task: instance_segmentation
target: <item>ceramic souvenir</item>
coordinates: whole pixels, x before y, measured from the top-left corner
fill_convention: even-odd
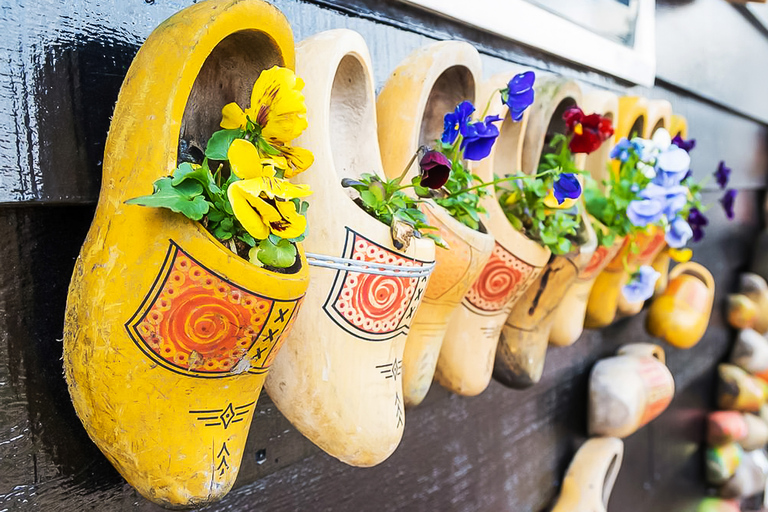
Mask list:
[[[754,377],[735,365],[723,363],[718,366],[719,384],[717,402],[720,409],[748,412],[758,412],[766,400],[766,391],[758,378]]]
[[[720,489],[720,495],[725,498],[743,498],[756,495],[764,491],[766,486],[766,476],[768,473],[768,460],[763,450],[755,450],[746,453],[734,474]]]
[[[738,444],[733,442],[728,444],[708,448],[705,454],[706,466],[705,473],[707,482],[713,485],[722,485],[732,477],[743,460],[744,454],[742,447]]]
[[[742,329],[738,334],[730,355],[730,362],[740,367],[746,371],[768,382],[768,340],[762,335],[752,329]]]
[[[754,273],[742,273],[740,277],[739,293],[744,295],[754,303],[757,309],[757,313],[755,317],[753,329],[762,334],[768,333],[768,285],[762,277]]]

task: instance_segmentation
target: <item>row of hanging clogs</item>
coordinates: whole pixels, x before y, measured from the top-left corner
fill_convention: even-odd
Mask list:
[[[339,184],[364,172],[390,176],[399,174],[418,146],[438,139],[444,114],[462,100],[482,98],[513,74],[482,82],[480,56],[470,44],[447,41],[419,49],[395,70],[376,100],[368,49],[361,35],[347,30],[324,31],[294,46],[290,26],[278,10],[261,1],[209,0],[190,7],[156,29],[138,52],[121,89],[107,142],[102,189],[95,217],[77,262],[69,292],[65,330],[64,364],[72,401],[90,436],[129,482],[148,498],[166,506],[198,506],[222,497],[234,484],[258,396],[263,384],[280,410],[304,435],[328,453],[351,465],[372,466],[386,459],[401,442],[406,406],[421,403],[434,377],[449,390],[471,396],[483,391],[493,375],[508,386],[523,387],[539,381],[548,341],[569,345],[580,335],[585,316],[596,326],[638,310],[638,304],[622,304],[618,290],[628,276],[618,267],[599,272],[622,248],[597,253],[593,232],[575,253],[551,258],[548,251],[512,229],[495,201],[488,201],[487,233],[470,230],[436,206],[426,211],[452,249],[436,251],[431,241],[415,239],[405,248],[394,247],[389,228],[363,213]],[[255,267],[226,249],[200,225],[168,212],[123,204],[171,169],[182,147],[200,145],[219,125],[221,107],[231,101],[247,104],[251,87],[261,71],[275,65],[295,67],[304,80],[309,126],[297,143],[315,153],[315,166],[302,176],[315,192],[309,214],[311,228],[295,268],[282,274]],[[685,120],[672,116],[670,104],[600,93],[583,95],[575,82],[553,77],[537,81],[537,103],[521,124],[503,123],[497,149],[476,172],[485,179],[517,169],[534,170],[548,134],[558,131],[562,109],[575,103],[617,119],[617,136],[648,135],[661,125],[685,133]],[[594,154],[584,164],[598,179],[606,172],[607,152]],[[652,261],[664,247],[656,234],[637,260]]]

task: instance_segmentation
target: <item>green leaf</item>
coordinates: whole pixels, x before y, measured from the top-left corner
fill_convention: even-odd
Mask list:
[[[206,157],[213,160],[228,160],[227,156],[228,150],[232,142],[236,139],[244,137],[245,132],[239,128],[235,129],[221,130],[214,132],[208,142],[205,153]]]
[[[253,247],[257,245],[257,241],[247,232],[243,232],[236,237],[251,247]]]
[[[130,199],[125,203],[151,207],[160,207],[167,208],[175,212],[180,213],[193,220],[199,221],[209,211],[210,203],[202,196],[203,186],[195,181],[186,181],[174,187],[172,183],[172,178],[165,177],[155,181],[153,194]]]
[[[216,184],[211,173],[206,160],[204,164],[195,168],[189,163],[183,163],[174,171],[172,185],[177,186],[185,181],[189,179],[196,181],[201,184],[209,197],[222,193],[221,190]]]
[[[260,152],[268,155],[275,156],[280,155],[280,151],[276,149],[264,139],[259,136],[256,140],[256,145]]]
[[[369,190],[360,191],[360,197],[364,204],[374,209],[375,209],[379,201],[377,200],[375,195]]]
[[[278,268],[286,268],[291,266],[296,260],[297,252],[295,245],[288,240],[282,239],[276,244],[268,238],[259,242],[257,256],[258,260],[267,265]]]

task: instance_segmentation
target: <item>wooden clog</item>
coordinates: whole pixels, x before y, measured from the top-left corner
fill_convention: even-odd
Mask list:
[[[750,373],[768,382],[768,339],[753,329],[742,329],[738,334],[730,355],[729,361]]]
[[[702,500],[698,505],[695,512],[741,512],[740,503],[736,500],[727,500],[719,498],[707,497]]]
[[[491,189],[491,195],[483,197],[482,205],[488,213],[482,221],[496,240],[493,252],[480,275],[463,299],[461,305],[452,315],[438,360],[435,378],[444,387],[455,393],[472,397],[485,390],[491,379],[494,359],[501,329],[514,304],[540,274],[549,259],[551,251],[512,228]],[[499,137],[489,157],[479,162],[474,172],[484,181],[489,182],[496,176],[503,176],[522,169],[522,146],[528,118],[527,112],[520,122],[513,121],[501,101],[497,89],[513,77],[515,73],[503,73],[486,82],[478,95],[480,105],[491,99],[488,115],[499,115],[502,119]]]
[[[753,329],[757,320],[758,310],[758,305],[744,294],[729,294],[726,299],[727,321],[730,326],[737,329]]]
[[[757,274],[753,273],[742,273],[740,277],[739,289],[739,293],[744,295],[754,303],[757,309],[757,313],[754,322],[753,329],[762,334],[768,333],[768,284],[764,278]]]
[[[662,295],[653,300],[647,316],[646,327],[650,335],[663,339],[676,347],[686,349],[695,345],[703,336],[708,326],[714,299],[715,285],[711,273],[703,266],[694,262],[687,262],[678,265],[671,271],[669,285]]]
[[[481,76],[481,61],[476,49],[467,43],[448,41],[429,45],[414,52],[395,69],[382,89],[377,100],[378,134],[385,174],[390,178],[400,175],[408,162],[421,145],[434,145],[443,131],[443,117],[464,100],[475,101],[475,88]],[[438,357],[451,315],[460,305],[468,290],[480,275],[494,248],[494,240],[491,235],[471,229],[453,218],[441,207],[433,204],[422,209],[451,249],[436,248],[436,266],[424,294],[424,299],[413,320],[406,344],[403,362],[404,395],[406,405],[418,405],[426,395],[433,379]],[[415,165],[407,176],[406,182],[417,172]]]
[[[596,238],[589,222],[583,217],[581,239],[572,252],[565,255],[552,256],[545,269],[514,305],[502,330],[497,349],[493,375],[496,380],[509,387],[520,388],[528,387],[539,381],[543,372],[546,350],[554,320],[554,311],[581,270],[587,267],[596,248]],[[523,146],[523,171],[530,174],[536,170],[545,147],[545,141],[555,133],[565,133],[565,124],[562,118],[563,111],[581,101],[581,91],[575,82],[554,77],[542,77],[536,81],[536,101],[529,109],[529,119]]]
[[[564,478],[560,494],[552,512],[606,512],[611,493],[622,463],[624,449],[623,442],[619,439],[608,437],[589,439],[581,446],[571,463]]]
[[[588,265],[582,269],[573,285],[567,290],[557,309],[549,340],[553,345],[568,346],[574,343],[580,336],[583,331],[588,298],[597,276],[622,248],[623,238],[618,238],[611,247],[597,247]],[[586,114],[597,113],[614,121],[618,115],[618,96],[602,90],[585,94],[580,105]],[[596,151],[586,156],[584,160],[584,170],[589,172],[590,176],[600,184],[608,178],[610,154],[613,144],[606,142]]]
[[[151,193],[153,181],[174,171],[181,143],[189,147],[201,144],[220,126],[222,107],[232,101],[248,106],[252,88],[261,71],[277,65],[293,68],[294,50],[291,28],[277,8],[258,0],[209,0],[184,9],[157,28],[139,50],[121,88],[106,144],[102,187],[95,217],[76,264],[69,291],[64,334],[64,367],[71,398],[89,436],[131,485],[146,498],[167,507],[197,507],[223,497],[235,482],[257,399],[269,367],[295,317],[308,283],[307,263],[300,245],[298,265],[284,273],[271,272],[247,262],[216,241],[201,225],[173,211],[124,204],[127,199]]]
[[[305,306],[267,380],[266,388],[278,408],[307,438],[334,457],[354,466],[372,466],[385,460],[399,444],[405,423],[402,383],[403,354],[407,332],[425,289],[428,271],[434,259],[434,243],[427,239],[413,239],[406,250],[395,249],[389,227],[364,212],[341,185],[342,178],[358,178],[361,172],[383,174],[378,146],[372,64],[363,36],[349,30],[332,30],[315,35],[297,44],[297,72],[306,82],[305,94],[310,125],[296,143],[314,152],[315,164],[301,178],[315,190],[308,215],[312,228],[304,243],[312,263],[314,255],[330,256],[343,266],[312,267],[310,284],[305,300]],[[399,266],[417,273],[399,276],[354,265],[356,261]]]
[[[670,136],[674,138],[676,135],[680,135],[681,138],[686,139],[688,138],[688,125],[687,120],[685,117],[672,113],[668,130],[670,134]]]
[[[714,446],[735,442],[739,444],[743,449],[748,451],[763,448],[768,442],[768,424],[757,415],[735,411],[717,411],[709,414],[707,422],[707,444]]]
[[[648,121],[644,127],[643,137],[650,140],[661,127],[669,130],[672,122],[672,106],[670,102],[666,100],[648,100],[647,105]],[[671,137],[675,135],[670,132]]]
[[[674,378],[655,350],[643,346],[635,348],[629,347],[624,354],[598,361],[593,368],[590,376],[589,393],[588,428],[590,435],[599,435],[623,438],[630,435],[662,413],[670,403],[674,395]]]
[[[705,456],[705,474],[707,482],[713,485],[721,485],[728,481],[735,473],[741,463],[745,453],[739,444],[733,442],[725,445],[710,447],[706,449]]]
[[[755,450],[746,453],[734,474],[720,489],[720,496],[727,498],[744,498],[757,495],[765,490],[766,484],[766,478],[768,471],[768,460],[763,450]]]
[[[717,403],[720,409],[733,410],[745,412],[758,412],[766,401],[766,391],[758,378],[752,376],[740,368],[731,364],[723,363],[718,366],[718,375],[719,379]]]

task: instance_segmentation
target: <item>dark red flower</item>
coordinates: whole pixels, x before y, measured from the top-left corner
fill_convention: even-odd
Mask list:
[[[598,114],[585,115],[579,107],[575,106],[566,110],[563,115],[569,133],[572,137],[569,143],[569,148],[572,153],[591,153],[597,150],[603,142],[613,135],[614,131],[611,120]]]
[[[437,151],[429,150],[424,155],[419,163],[421,170],[421,186],[436,190],[441,188],[447,181],[451,172],[451,162],[445,155]]]

